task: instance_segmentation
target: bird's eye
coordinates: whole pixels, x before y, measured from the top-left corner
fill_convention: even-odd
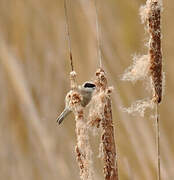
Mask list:
[[[86,88],[92,88],[96,87],[95,84],[91,83],[85,83],[84,86]]]

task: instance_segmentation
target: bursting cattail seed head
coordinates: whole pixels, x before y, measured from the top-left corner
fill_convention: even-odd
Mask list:
[[[149,79],[151,83],[150,87],[151,87],[152,98],[151,99],[152,103],[148,100],[149,101],[144,100],[146,101],[141,100],[141,102],[138,101],[131,106],[130,108],[126,109],[124,108],[125,111],[130,112],[138,112],[142,115],[144,115],[144,112],[146,108],[154,108],[153,104],[151,103],[157,104],[161,102],[162,98],[164,83],[162,82],[164,78],[163,76],[162,67],[162,60],[161,39],[161,21],[162,1],[160,0],[147,0],[145,5],[140,7],[140,14],[142,23],[146,24],[145,29],[146,30],[149,36],[149,40],[147,44],[148,51],[147,55],[138,56],[134,56],[133,61],[133,65],[128,68],[125,72],[122,77],[122,80],[125,80],[135,82],[139,80]]]

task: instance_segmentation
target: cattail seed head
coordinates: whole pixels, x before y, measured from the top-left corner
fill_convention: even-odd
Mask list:
[[[91,124],[99,127],[100,126],[102,130],[101,141],[100,150],[100,154],[103,159],[104,163],[104,169],[103,167],[104,176],[105,180],[118,180],[118,174],[116,154],[116,148],[114,138],[114,129],[112,117],[111,99],[110,95],[112,91],[113,87],[108,87],[106,74],[103,69],[101,69],[101,68],[97,70],[96,75],[96,80],[95,82],[97,91],[96,94],[92,100],[93,101],[95,101],[95,110],[91,109],[90,113],[93,120],[92,123],[94,124]]]
[[[160,26],[161,8],[160,3],[156,0],[151,0],[148,5],[147,7],[149,8],[148,13],[148,17],[147,15],[148,21],[148,31],[150,36],[149,45],[150,66],[150,72],[154,88],[154,91],[153,100],[155,103],[159,103],[161,102],[162,94],[162,61],[161,42],[161,24]]]
[[[79,92],[77,88],[78,87],[76,83],[76,74],[74,71],[70,73],[71,88],[72,90],[68,93],[66,97],[66,101],[73,112],[75,116],[76,126],[77,145],[76,145],[75,149],[76,155],[76,159],[79,166],[81,180],[92,180],[93,175],[92,162],[92,152],[90,146],[88,133],[88,129],[85,116],[85,108],[83,107],[81,103],[82,99],[82,95]]]

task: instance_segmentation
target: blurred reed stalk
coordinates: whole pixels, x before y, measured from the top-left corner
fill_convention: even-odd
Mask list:
[[[76,126],[76,128],[77,144],[75,148],[77,162],[80,170],[80,178],[83,180],[92,180],[93,171],[92,166],[92,161],[91,156],[92,158],[92,152],[90,146],[88,132],[88,128],[86,124],[84,113],[84,107],[81,105],[82,97],[77,90],[76,78],[76,74],[74,71],[70,73],[71,86],[72,90],[68,93],[67,97],[67,101],[69,104],[69,108],[70,106],[73,111],[75,116]]]
[[[98,101],[96,101],[96,106],[102,107],[103,108],[99,108],[98,117],[95,113],[94,118],[95,116],[94,122],[100,122],[100,124],[102,128],[101,145],[102,149],[102,157],[104,161],[104,174],[105,180],[118,180],[118,173],[116,152],[116,148],[114,136],[114,129],[113,125],[112,114],[111,99],[110,94],[112,90],[107,84],[107,80],[106,75],[103,69],[99,68],[96,72],[96,79],[95,83],[96,83],[97,94],[96,94]]]
[[[158,109],[158,105],[161,101],[162,97],[162,61],[161,42],[161,6],[162,8],[161,0],[147,0],[146,4],[147,12],[147,22],[148,32],[150,37],[149,44],[150,67],[150,72],[152,80],[153,87],[154,89],[153,102],[156,103],[156,137],[157,149],[158,169],[158,180],[162,179],[161,178],[160,167],[160,135],[159,120]]]

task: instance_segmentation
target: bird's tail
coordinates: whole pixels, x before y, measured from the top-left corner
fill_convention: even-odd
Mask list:
[[[61,123],[68,114],[70,114],[71,111],[68,109],[64,109],[64,111],[58,116],[57,120],[56,120],[59,125],[61,124]]]

